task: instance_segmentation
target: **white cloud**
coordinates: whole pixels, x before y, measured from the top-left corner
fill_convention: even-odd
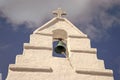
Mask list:
[[[120,22],[120,19],[119,19],[112,15],[110,15],[105,11],[110,8],[115,4],[120,4],[120,0],[68,0],[70,1],[66,0],[0,0],[0,11],[4,14],[0,16],[2,16],[6,17],[8,22],[11,23],[16,26],[17,24],[21,24],[25,23],[30,25],[27,27],[40,27],[37,25],[42,25],[42,24],[45,20],[46,19],[50,19],[52,14],[52,11],[59,7],[62,7],[68,14],[68,19],[72,21],[74,23],[80,23],[80,24],[88,26],[89,27],[84,28],[83,31],[88,34],[91,38],[92,39],[97,38],[95,37],[101,36],[106,29],[110,28],[112,24],[115,20]],[[95,25],[91,24],[95,18],[97,16],[98,19],[95,19],[102,24],[101,29],[98,29]],[[81,26],[79,27],[83,27],[85,26]]]
[[[11,47],[13,45],[7,44],[5,44],[1,43],[0,46],[0,50],[4,50]]]

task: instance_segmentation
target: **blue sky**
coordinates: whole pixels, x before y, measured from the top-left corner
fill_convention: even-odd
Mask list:
[[[3,75],[3,80],[5,80],[5,78],[7,74],[8,65],[14,63],[16,55],[21,54],[22,54],[23,47],[23,43],[29,42],[29,37],[32,32],[39,27],[54,17],[51,12],[59,7],[63,7],[61,8],[66,11],[68,15],[65,17],[69,20],[75,25],[82,31],[88,35],[91,40],[91,46],[98,49],[97,58],[102,59],[105,61],[105,67],[108,68],[112,69],[114,72],[114,76],[115,80],[119,80],[120,78],[120,41],[120,13],[120,1],[118,0],[78,0],[74,1],[70,0],[69,2],[66,0],[60,0],[62,1],[55,0],[51,0],[49,3],[49,0],[43,0],[45,1],[37,0],[33,0],[35,1],[29,0],[4,0],[0,0],[0,71]],[[75,6],[70,6],[73,5]]]

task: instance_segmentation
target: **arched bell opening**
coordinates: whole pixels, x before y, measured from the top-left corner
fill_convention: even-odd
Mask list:
[[[54,30],[53,33],[53,54],[51,54],[55,57],[57,57],[66,58],[68,55],[67,51],[68,53],[67,48],[67,32],[66,31],[61,29],[56,29],[58,30]]]

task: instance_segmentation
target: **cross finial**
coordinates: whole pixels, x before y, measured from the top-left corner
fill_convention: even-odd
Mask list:
[[[62,15],[66,15],[66,11],[65,13],[61,8],[56,9],[58,10],[53,11],[53,15],[54,14],[59,18],[63,17],[62,16]]]

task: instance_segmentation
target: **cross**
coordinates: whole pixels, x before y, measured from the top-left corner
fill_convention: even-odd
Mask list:
[[[61,8],[56,9],[58,10],[53,11],[53,15],[54,14],[59,18],[63,17],[62,16],[62,15],[66,15],[66,11],[65,13]]]

